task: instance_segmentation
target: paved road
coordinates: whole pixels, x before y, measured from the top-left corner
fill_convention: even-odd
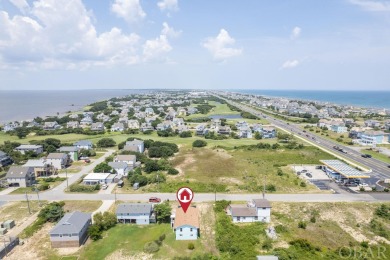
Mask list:
[[[299,202],[337,202],[360,201],[366,201],[370,202],[381,201],[390,201],[390,194],[379,193],[377,194],[361,194],[347,193],[345,194],[266,194],[266,198],[272,201]],[[160,198],[163,200],[169,199],[170,200],[176,200],[176,194],[172,193],[155,193],[133,194],[66,194],[62,193],[54,194],[49,194],[41,194],[40,197],[43,200],[111,200],[136,201],[148,201],[149,198],[155,196]],[[196,202],[220,200],[224,199],[234,201],[246,201],[255,198],[261,198],[262,194],[244,194],[200,193],[196,193],[193,201]],[[25,200],[25,195],[6,195],[0,198],[5,201],[18,201]],[[33,194],[29,195],[29,200],[37,200],[37,196]]]
[[[230,104],[240,108],[244,111],[251,113],[261,118],[265,118],[277,127],[282,129],[293,134],[298,137],[327,151],[344,159],[349,161],[356,162],[361,165],[371,170],[370,175],[375,178],[372,178],[372,182],[374,182],[379,179],[390,178],[390,168],[387,168],[388,164],[374,158],[365,158],[361,157],[361,153],[347,146],[340,145],[340,144],[313,134],[304,131],[300,127],[278,119],[272,117],[250,107],[246,105],[229,100],[220,96],[214,95],[225,100]],[[334,146],[338,146],[348,153],[345,153],[333,149]],[[375,183],[368,183],[373,184]]]

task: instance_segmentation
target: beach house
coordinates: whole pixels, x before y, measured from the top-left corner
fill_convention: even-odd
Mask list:
[[[200,221],[199,216],[200,216],[199,211],[196,207],[189,207],[186,212],[179,206],[171,217],[171,225],[175,233],[176,240],[197,240],[199,236]]]

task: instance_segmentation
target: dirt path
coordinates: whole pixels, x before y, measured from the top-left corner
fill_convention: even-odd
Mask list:
[[[25,220],[24,221],[21,225],[16,226],[8,233],[7,234],[8,236],[15,237],[19,236],[19,235],[24,229],[30,225],[37,219],[39,212],[36,212],[36,213],[32,215]]]

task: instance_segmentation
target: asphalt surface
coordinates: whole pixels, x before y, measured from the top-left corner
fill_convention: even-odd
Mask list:
[[[351,163],[355,162],[365,167],[369,170],[367,174],[372,177],[366,181],[370,186],[375,185],[376,181],[385,179],[390,178],[390,168],[388,168],[388,164],[374,158],[363,158],[361,153],[347,146],[344,146],[338,143],[311,133],[310,132],[306,132],[298,126],[289,123],[272,117],[250,107],[227,99],[223,97],[215,95],[227,101],[228,103],[237,107],[244,111],[251,113],[261,118],[264,118],[277,127],[282,129],[293,134],[298,137],[312,144],[317,146],[330,153],[338,157],[351,162]],[[343,149],[347,153],[340,152],[332,147],[337,146]]]

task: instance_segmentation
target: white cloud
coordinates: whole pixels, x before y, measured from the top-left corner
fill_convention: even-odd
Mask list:
[[[168,53],[169,52],[173,49],[169,42],[168,38],[174,38],[179,36],[181,32],[176,31],[165,22],[163,24],[163,28],[161,32],[160,36],[152,40],[147,40],[143,46],[143,53],[144,61],[159,60],[166,60],[164,56],[164,54]]]
[[[236,56],[241,55],[242,51],[242,49],[232,48],[226,46],[232,45],[235,43],[235,39],[231,37],[230,36],[228,32],[224,29],[221,29],[217,37],[210,37],[205,40],[202,45],[205,48],[213,55],[214,59],[219,60],[224,60],[228,58]]]
[[[301,28],[296,26],[297,27],[294,27],[291,33],[291,39],[297,39],[300,35],[302,30]]]
[[[132,23],[138,22],[144,18],[145,18],[146,14],[142,8],[139,0],[115,0],[111,7],[112,12],[114,12],[118,17],[122,18],[126,21]]]
[[[367,0],[347,0],[352,4],[357,5],[367,11],[390,11],[390,1],[385,1]]]
[[[96,65],[132,64],[139,62],[139,43],[140,37],[135,33],[126,34],[116,27],[99,35],[91,21],[92,13],[86,9],[81,0],[40,0],[34,2],[28,16],[15,15],[11,18],[6,11],[0,11],[0,66],[11,68],[27,67],[32,68],[51,68],[60,67],[69,69],[84,68]]]
[[[296,67],[301,63],[297,60],[288,60],[286,61],[282,64],[281,69],[291,69]]]
[[[182,31],[177,31],[175,30],[171,27],[165,22],[163,24],[163,28],[161,33],[168,36],[172,38],[176,38],[176,37],[180,36],[180,35]]]
[[[10,2],[20,10],[23,12],[27,10],[28,8],[29,10],[29,5],[26,0],[9,0]]]
[[[178,0],[163,0],[157,3],[157,4],[161,11],[178,11],[179,9],[178,4]]]

